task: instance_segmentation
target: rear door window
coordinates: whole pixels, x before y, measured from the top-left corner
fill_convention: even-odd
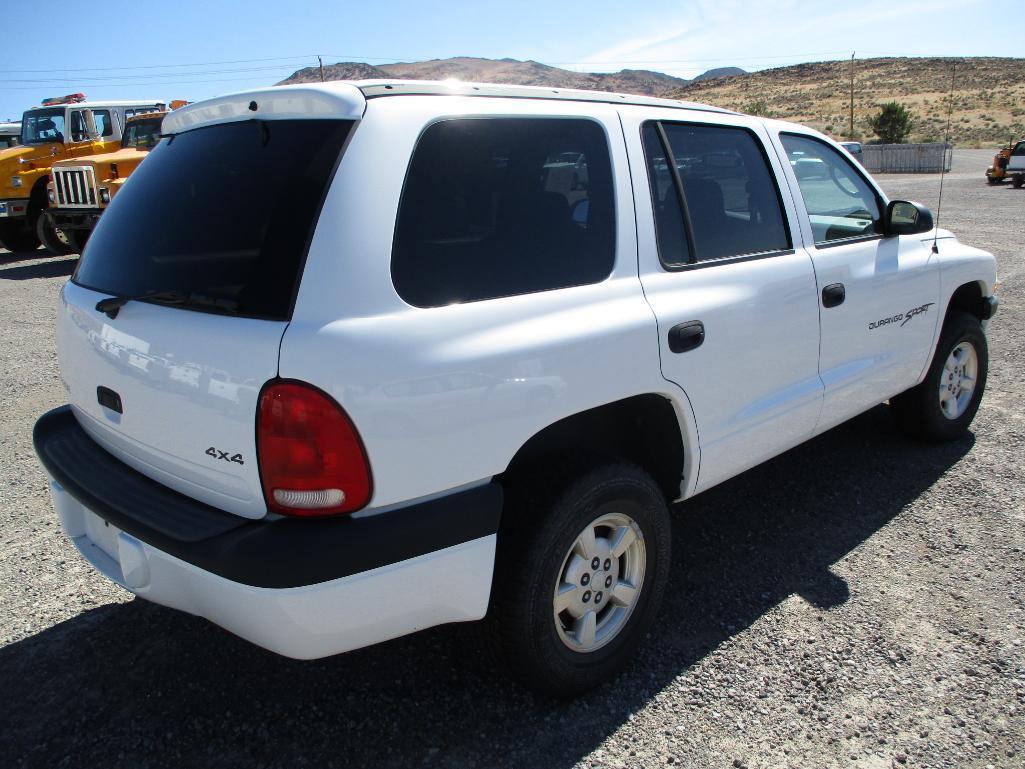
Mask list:
[[[250,121],[197,128],[161,141],[133,174],[129,185],[117,195],[97,225],[73,278],[82,286],[113,295],[138,296],[145,293],[175,291],[228,302],[241,316],[288,319],[308,246],[325,193],[353,122],[330,120]]]
[[[777,253],[791,248],[791,240],[785,222],[778,187],[759,140],[746,129],[728,126],[664,123],[649,123],[644,125],[643,134],[660,256],[666,267],[673,268],[692,263],[758,254]]]
[[[397,219],[391,266],[395,289],[407,303],[421,307],[435,307],[600,282],[610,275],[615,257],[614,197],[608,144],[603,128],[592,120],[551,118],[474,118],[445,120],[429,126],[419,140],[410,163]]]
[[[856,169],[850,159],[832,147],[814,138],[793,134],[781,134],[781,140],[798,182],[809,216],[816,245],[822,245],[857,238],[874,237],[882,230],[882,209],[876,193]]]

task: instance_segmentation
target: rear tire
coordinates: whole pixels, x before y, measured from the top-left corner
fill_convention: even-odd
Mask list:
[[[670,521],[666,501],[656,482],[645,472],[632,464],[614,463],[579,472],[563,480],[531,487],[511,489],[499,540],[488,625],[496,648],[512,673],[529,688],[561,698],[581,693],[611,678],[631,660],[656,616],[668,577],[670,557]]]
[[[51,254],[57,256],[65,256],[74,252],[68,242],[66,237],[63,232],[49,224],[49,219],[44,213],[40,213],[37,217],[36,225],[35,229],[37,237],[45,249]]]
[[[1012,178],[1012,186],[1016,189],[1022,188],[1025,183],[1025,175],[1021,174],[1015,174]]]
[[[40,242],[34,230],[29,227],[29,222],[25,219],[14,219],[12,220],[0,221],[0,244],[12,252],[29,252],[38,249]]]
[[[945,322],[936,351],[928,372],[922,383],[891,400],[891,407],[901,429],[915,437],[934,442],[943,442],[957,439],[966,433],[977,411],[985,389],[988,369],[988,346],[980,321],[974,316],[964,312],[955,312]]]

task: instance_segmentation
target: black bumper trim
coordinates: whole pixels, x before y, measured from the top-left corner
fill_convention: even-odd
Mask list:
[[[36,451],[47,472],[75,499],[104,520],[153,547],[214,574],[242,584],[268,588],[287,588],[316,584],[374,569],[496,533],[500,518],[503,498],[501,486],[492,483],[430,501],[363,518],[346,516],[323,519],[274,518],[254,521],[219,510],[168,488],[122,463],[85,434],[67,405],[44,414],[35,424],[33,439]]]

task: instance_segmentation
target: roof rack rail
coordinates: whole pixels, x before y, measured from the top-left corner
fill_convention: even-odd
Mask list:
[[[622,104],[682,109],[731,114],[738,114],[722,108],[698,103],[628,94],[565,88],[481,83],[459,81],[360,80],[352,82],[363,94],[366,99],[404,95],[449,95],[562,100]]]

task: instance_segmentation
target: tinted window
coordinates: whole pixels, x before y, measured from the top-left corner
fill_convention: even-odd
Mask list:
[[[93,110],[93,116],[96,129],[100,136],[106,137],[113,135],[113,127],[110,110]]]
[[[1011,154],[1016,157],[1021,156],[1025,156],[1025,142],[1019,142],[1013,149]]]
[[[599,282],[610,274],[614,260],[614,216],[612,180],[608,146],[603,129],[593,121],[568,119],[482,118],[450,120],[433,124],[422,135],[411,160],[397,219],[392,262],[392,279],[401,298],[415,306],[432,307]]]
[[[791,246],[781,207],[778,189],[758,139],[745,129],[721,126],[670,124],[663,124],[676,174],[666,161],[664,148],[653,123],[645,127],[645,140],[661,257],[667,265],[786,250]],[[687,215],[680,209],[676,178],[682,187]],[[689,218],[691,242],[684,236],[684,225]]]
[[[816,245],[857,237],[871,236],[881,231],[881,209],[876,193],[855,169],[850,160],[829,145],[812,138],[790,134],[782,134],[781,139],[795,173],[809,215]]]
[[[64,142],[65,120],[64,108],[32,110],[24,113],[22,125],[22,139],[25,144],[52,142]]]
[[[325,191],[351,122],[327,120],[252,121],[199,128],[161,141],[101,217],[73,279],[81,285],[115,295],[139,295],[147,292],[176,290],[236,302],[241,315],[287,319],[308,244]]]

